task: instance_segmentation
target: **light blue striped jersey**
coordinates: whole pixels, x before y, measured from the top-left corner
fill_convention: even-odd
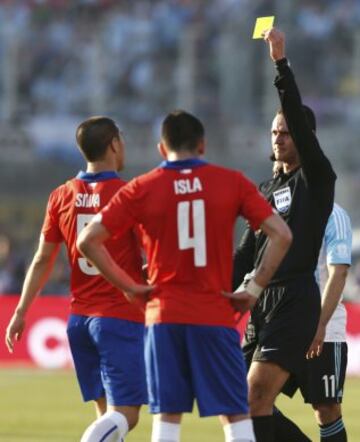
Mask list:
[[[322,295],[329,275],[327,265],[346,264],[351,266],[352,231],[350,219],[346,211],[341,207],[335,203],[327,224],[323,241],[319,256],[318,267],[317,265],[316,276]],[[342,342],[346,340],[346,311],[344,305],[340,302],[335,311],[327,326],[325,341],[330,342]]]

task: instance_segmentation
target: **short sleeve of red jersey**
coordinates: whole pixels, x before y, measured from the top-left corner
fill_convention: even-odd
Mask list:
[[[239,186],[241,193],[241,198],[240,215],[248,220],[253,230],[257,230],[260,226],[267,218],[273,214],[273,208],[264,197],[258,190],[254,183],[247,178],[243,175],[239,173],[238,176],[239,182]]]
[[[108,230],[111,235],[122,236],[123,234],[137,223],[136,216],[135,203],[134,199],[136,195],[136,188],[135,179],[123,187],[115,194],[107,205],[100,211],[102,225]]]
[[[60,194],[59,189],[55,189],[51,194],[48,201],[45,217],[41,231],[42,236],[46,242],[58,243],[63,241],[63,237],[59,227],[59,221],[57,207],[58,209]]]

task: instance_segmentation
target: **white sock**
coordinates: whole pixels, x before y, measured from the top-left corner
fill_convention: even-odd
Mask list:
[[[128,430],[128,424],[127,420],[124,415],[119,412],[115,411],[108,411],[101,417],[92,423],[85,431],[82,437],[80,442],[117,442],[121,441],[123,437],[127,434]]]
[[[153,422],[151,442],[180,442],[180,424],[164,422],[159,420]]]
[[[252,419],[247,419],[243,420],[230,424],[224,425],[225,442],[254,442],[256,441],[253,429]]]

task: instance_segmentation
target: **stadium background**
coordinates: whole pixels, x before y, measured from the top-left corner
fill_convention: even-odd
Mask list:
[[[48,194],[56,186],[76,173],[84,165],[75,147],[74,132],[78,123],[92,114],[106,114],[116,119],[124,132],[127,144],[125,178],[130,178],[158,164],[159,160],[155,147],[159,136],[159,125],[164,113],[176,107],[185,108],[200,116],[207,127],[207,158],[221,164],[238,168],[258,182],[270,175],[270,123],[279,103],[272,83],[275,73],[264,42],[250,39],[256,16],[276,15],[275,24],[287,33],[287,51],[305,102],[316,111],[318,122],[318,136],[338,175],[336,199],[350,214],[354,229],[354,263],[345,292],[349,307],[359,314],[360,290],[360,212],[359,203],[360,181],[360,0],[354,0],[63,0],[0,0],[0,294],[1,331],[9,318],[10,308],[21,288],[24,272],[34,251]],[[55,295],[60,310],[66,314],[66,295],[68,288],[68,269],[64,253],[43,293]],[[355,372],[360,373],[360,330],[354,329],[352,333]],[[0,347],[0,364],[9,364],[2,341]],[[35,307],[39,316],[48,312],[48,305],[39,303]],[[56,350],[59,337],[53,336],[47,348]],[[237,238],[243,226],[238,225]]]

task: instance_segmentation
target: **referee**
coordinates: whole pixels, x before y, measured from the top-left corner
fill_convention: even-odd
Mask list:
[[[276,397],[291,374],[297,375],[304,370],[306,353],[316,332],[320,313],[320,293],[314,275],[327,221],[333,207],[336,176],[329,161],[321,149],[314,132],[316,125],[313,112],[303,105],[292,71],[285,56],[285,35],[274,28],[264,33],[264,40],[269,43],[270,56],[275,63],[278,73],[275,82],[280,98],[281,106],[272,123],[272,144],[274,160],[283,162],[283,173],[262,184],[261,189],[264,195],[291,228],[293,235],[293,243],[270,284],[266,288],[258,287],[261,294],[252,310],[245,337],[244,353],[249,365],[249,401],[257,442],[275,442],[274,432],[273,407]],[[244,274],[257,267],[263,255],[268,239],[259,231],[254,237],[245,238],[240,245],[235,260],[234,281],[238,283]],[[238,299],[234,301],[240,310],[250,304],[242,292],[233,296]],[[254,259],[249,259],[249,251],[252,247]]]

